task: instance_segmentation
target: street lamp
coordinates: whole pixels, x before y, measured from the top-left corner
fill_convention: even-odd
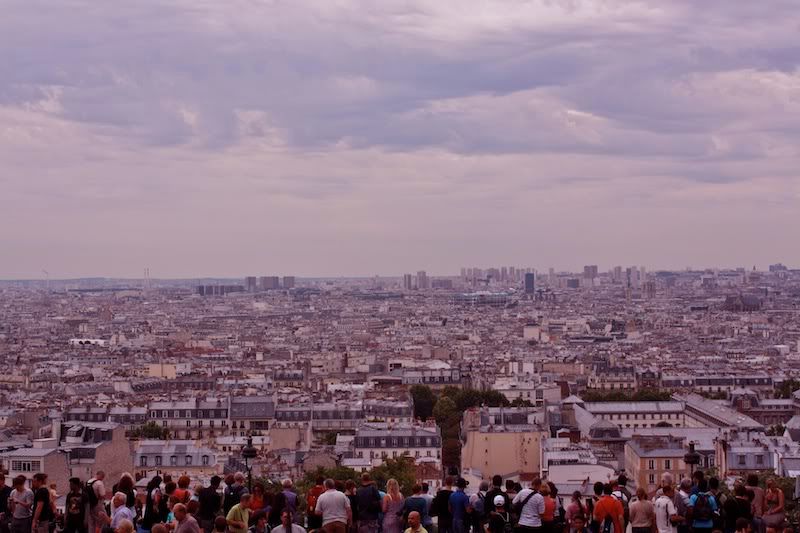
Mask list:
[[[241,453],[247,470],[248,476],[248,488],[249,492],[252,492],[252,466],[251,461],[257,457],[257,451],[252,442],[252,437],[248,436],[246,444],[243,448]]]
[[[689,450],[684,456],[684,462],[690,466],[690,476],[693,476],[695,465],[700,464],[700,454],[695,451],[695,444],[692,440],[689,443]]]

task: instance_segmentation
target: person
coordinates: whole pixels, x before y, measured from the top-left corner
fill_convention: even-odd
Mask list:
[[[122,474],[118,483],[112,487],[112,495],[121,492],[126,496],[125,505],[132,510],[135,510],[136,497],[135,486],[135,482],[131,474],[126,472]],[[112,497],[112,505],[111,512],[113,517],[115,509]]]
[[[713,514],[713,530],[722,532],[724,527],[722,514],[721,512],[724,503],[721,499],[722,494],[719,488],[719,479],[715,476],[708,477],[708,492],[714,499],[717,504],[718,511]]]
[[[752,533],[753,531],[752,527],[751,522],[743,518],[740,518],[736,520],[735,533]]]
[[[214,522],[214,526],[213,533],[227,533],[228,528],[227,521],[226,517],[220,515],[215,518]]]
[[[378,531],[378,517],[381,510],[382,503],[379,491],[368,473],[363,473],[361,477],[361,484],[356,493],[356,499],[358,511],[357,520],[357,526],[359,533],[372,533]]]
[[[308,529],[313,531],[322,527],[322,517],[316,514],[316,506],[318,499],[325,491],[323,477],[317,477],[315,485],[309,490],[307,498],[307,521]]]
[[[542,533],[555,533],[555,527],[556,501],[551,495],[551,489],[548,483],[541,483],[540,492],[544,500],[544,510],[541,515],[542,523]]]
[[[453,486],[454,480],[452,476],[446,476],[444,486],[438,491],[431,504],[430,513],[431,516],[436,516],[438,520],[438,533],[450,533],[452,528],[452,515],[449,506],[449,499],[453,492]]]
[[[236,472],[238,473],[229,475],[225,478],[226,488],[224,492],[223,511],[227,515],[231,508],[240,502],[242,495],[248,492],[247,488],[244,485],[245,478],[241,472]]]
[[[612,489],[612,495],[622,503],[623,509],[623,528],[627,529],[627,527],[630,522],[629,512],[629,507],[632,495],[626,486],[628,480],[626,475],[622,472],[617,479],[611,479]]]
[[[382,529],[383,533],[402,533],[403,529],[402,524],[402,510],[404,506],[405,500],[400,490],[398,482],[394,479],[388,479],[386,487],[386,494],[382,501],[382,510],[384,515],[382,523]]]
[[[464,477],[459,477],[456,482],[456,490],[450,495],[449,502],[449,509],[452,516],[452,527],[451,531],[454,533],[467,533],[469,523],[468,521],[470,509],[469,506],[469,498],[465,495],[465,490],[468,484]]]
[[[431,516],[430,512],[431,508],[434,496],[430,494],[430,488],[428,482],[423,482],[422,485],[422,495],[421,493],[422,498],[426,500],[427,504],[427,508],[426,510],[429,521]],[[433,533],[432,531],[428,533]]]
[[[269,515],[263,510],[259,510],[252,513],[251,519],[252,525],[248,528],[248,533],[268,533],[270,529],[269,528],[267,519]],[[252,504],[251,507],[252,510]]]
[[[408,516],[408,526],[403,533],[428,533],[426,529],[422,526],[421,519],[421,515],[416,511],[411,511]]]
[[[85,533],[85,511],[86,503],[81,480],[75,476],[69,479],[70,489],[65,498],[63,521],[64,528],[63,533]]]
[[[507,494],[503,490],[503,480],[501,475],[494,475],[492,478],[492,486],[486,493],[484,500],[485,501],[484,508],[489,512],[493,512],[495,509],[495,497],[499,495],[503,497],[504,501],[504,508],[505,512],[510,512],[511,506],[511,500]]]
[[[43,473],[38,473],[33,476],[32,483],[32,488],[34,493],[34,497],[32,509],[32,527],[31,531],[34,533],[49,533],[50,529],[50,523],[55,519],[55,503],[52,499],[51,494],[47,486],[47,474]]]
[[[253,486],[250,501],[250,511],[253,513],[264,510],[265,506],[265,489],[264,485],[260,482],[256,482]]]
[[[234,504],[228,512],[226,516],[229,533],[246,533],[249,525],[250,507],[249,508],[251,494],[245,492],[240,495],[238,503]]]
[[[192,515],[188,513],[186,505],[182,503],[176,503],[173,507],[172,511],[177,524],[173,533],[200,533],[200,528],[198,522]]]
[[[676,524],[682,521],[682,517],[679,516],[674,502],[675,492],[671,482],[662,483],[661,489],[661,493],[657,498],[654,504],[654,511],[656,522],[657,533],[677,533]]]
[[[587,519],[589,512],[587,507],[582,500],[582,496],[581,491],[577,490],[573,492],[570,504],[566,507],[566,523],[570,533],[580,533],[584,531],[587,525]]]
[[[12,483],[13,489],[9,501],[9,509],[12,514],[10,526],[10,533],[31,533],[32,512],[34,496],[33,491],[25,487],[26,479],[24,475],[20,475],[15,477]]]
[[[270,506],[269,511],[268,523],[272,527],[279,525],[281,521],[281,517],[284,510],[288,509],[294,517],[297,510],[297,495],[293,490],[293,484],[292,480],[287,478],[282,481],[282,490],[278,493],[274,499],[274,503]],[[266,497],[268,502],[270,494],[267,494]]]
[[[198,496],[198,500],[200,507],[197,517],[201,527],[205,533],[212,533],[216,516],[220,511],[222,507],[222,499],[219,493],[219,489],[222,479],[215,475],[210,480],[210,485],[200,490]]]
[[[301,526],[294,523],[294,514],[289,510],[285,508],[281,515],[281,524],[273,528],[269,533],[306,533],[306,530]]]
[[[172,514],[172,509],[175,504],[180,502],[175,495],[175,491],[177,490],[177,484],[171,481],[169,482],[165,482],[164,487],[164,494],[160,501],[160,515],[163,522],[170,523],[174,521],[174,517]]]
[[[152,529],[152,526],[161,522],[161,500],[163,496],[160,488],[162,480],[161,476],[155,475],[148,483],[146,487],[145,503],[143,512],[143,516],[140,527],[140,533],[146,533]]]
[[[105,473],[101,469],[95,475],[87,481],[86,486],[88,496],[87,500],[87,525],[88,533],[97,533],[98,530],[108,523],[109,518],[105,511],[105,507],[106,489],[104,485]]]
[[[768,533],[774,533],[779,530],[782,530],[785,520],[785,497],[783,491],[778,487],[774,478],[769,478],[766,483],[765,500],[766,508],[762,517],[764,525]]]
[[[531,489],[524,489],[517,493],[512,500],[512,505],[518,506],[519,512],[519,519],[518,523],[520,533],[533,532],[537,532],[541,530],[542,526],[542,514],[544,514],[545,507],[544,498],[539,491],[542,484],[541,479],[537,478],[533,480]]]
[[[487,516],[486,529],[488,533],[511,533],[513,530],[513,524],[511,515],[506,505],[506,498],[500,494],[496,494],[492,502],[492,509]]]
[[[752,521],[752,506],[750,501],[747,496],[747,490],[743,484],[737,483],[734,488],[733,497],[728,497],[722,506],[724,518],[723,527],[724,533],[734,533],[737,528],[737,523],[740,518],[744,518],[748,521]]]
[[[121,492],[117,492],[112,498],[112,507],[113,509],[110,527],[116,529],[122,520],[128,520],[133,523],[135,516],[132,509],[126,506],[127,496]]]
[[[10,516],[11,516],[8,506],[10,496],[13,489],[5,484],[5,474],[1,467],[0,470],[0,533],[9,533]]]
[[[692,522],[691,526],[694,533],[712,533],[713,529],[713,525],[714,513],[718,512],[718,506],[714,497],[708,491],[708,480],[704,478],[698,478],[696,489],[698,491],[690,496],[688,506],[691,511]]]
[[[191,481],[190,477],[187,475],[183,475],[178,478],[177,487],[174,494],[180,503],[184,504],[188,503],[192,496],[192,492],[190,488],[189,488]]]
[[[765,491],[759,485],[759,477],[755,474],[751,474],[747,476],[746,485],[746,490],[752,491],[753,495],[752,505],[753,523],[753,528],[756,533],[764,533],[765,529],[765,525],[763,519],[765,508]]]
[[[689,505],[689,501],[692,489],[692,483],[691,479],[686,478],[680,481],[679,490],[675,493],[674,501],[676,508],[677,514],[683,519],[677,522],[677,533],[688,533],[691,525],[689,517],[690,510]]]
[[[421,526],[427,531],[432,531],[432,520],[428,513],[428,501],[422,497],[422,484],[415,484],[412,488],[412,495],[404,501],[403,515],[407,517],[413,512],[419,513]]]
[[[477,492],[469,496],[469,507],[471,510],[470,522],[474,532],[483,532],[487,516],[487,508],[485,505],[485,498],[489,488],[489,483],[485,481],[481,481]]]
[[[588,519],[588,527],[591,533],[599,533],[600,529],[600,524],[594,517],[594,510],[598,501],[602,497],[604,485],[602,482],[598,481],[593,485],[593,494],[586,500],[586,504],[588,513],[587,517]]]
[[[651,533],[655,526],[655,511],[654,504],[648,498],[647,492],[643,487],[639,487],[636,492],[636,500],[629,504],[629,519],[633,533]]]
[[[324,486],[326,490],[317,500],[315,511],[322,517],[322,527],[326,533],[346,533],[348,524],[352,521],[352,517],[349,500],[343,493],[336,490],[336,485],[334,480],[329,478],[324,481]]]
[[[603,485],[603,495],[598,501],[594,507],[594,517],[598,524],[602,533],[624,533],[623,525],[624,513],[622,502],[613,496],[613,487],[611,483]]]
[[[114,530],[114,533],[134,533],[134,527],[133,523],[129,520],[122,520]]]
[[[348,479],[345,483],[344,492],[349,501],[352,515],[352,520],[348,528],[350,533],[357,533],[358,525],[358,513],[357,490],[356,484],[352,479]]]

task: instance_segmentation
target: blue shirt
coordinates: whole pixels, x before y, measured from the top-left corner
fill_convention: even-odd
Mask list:
[[[462,489],[458,489],[450,495],[449,504],[452,510],[452,515],[454,520],[465,520],[469,503],[469,499]]]
[[[709,493],[700,493],[689,496],[689,507],[694,508],[695,504],[699,498],[700,494],[704,494],[706,496],[708,504],[712,511],[715,512],[718,510],[718,506],[713,495]],[[713,519],[709,520],[693,520],[692,524],[694,528],[703,529],[709,529],[713,528]]]

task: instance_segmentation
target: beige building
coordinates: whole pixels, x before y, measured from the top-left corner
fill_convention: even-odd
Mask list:
[[[629,477],[634,482],[636,487],[643,487],[650,494],[655,493],[659,486],[661,475],[665,472],[669,472],[675,477],[676,482],[690,475],[689,469],[682,459],[687,451],[684,438],[668,436],[635,436],[625,444],[625,470]]]
[[[468,470],[486,480],[497,474],[507,477],[512,473],[527,474],[539,474],[541,466],[541,441],[548,436],[536,418],[536,410],[532,408],[477,408],[466,411],[462,423],[462,442],[461,465],[462,470]]]

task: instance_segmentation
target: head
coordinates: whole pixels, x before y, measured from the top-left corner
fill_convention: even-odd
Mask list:
[[[335,480],[334,480],[330,478],[324,480],[324,488],[327,490],[335,490],[336,486]]]
[[[646,490],[642,487],[639,487],[636,492],[636,495],[638,499],[643,501],[648,499],[648,495]]]
[[[498,475],[494,475],[492,478],[492,486],[498,489],[502,487],[503,481],[502,476]]]
[[[229,486],[234,485],[235,481],[235,477],[233,474],[229,474],[225,476],[225,484]]]
[[[398,495],[400,492],[399,483],[394,478],[387,480],[386,492],[394,496]]]
[[[366,472],[361,475],[361,484],[364,485],[368,485],[372,483],[372,481],[371,477],[368,472],[367,474]]]
[[[345,483],[345,491],[347,492],[354,493],[356,489],[356,485],[355,481],[351,480],[347,480]]]
[[[742,499],[747,498],[747,489],[742,485],[740,484],[734,487],[734,496]]]
[[[214,521],[214,529],[215,533],[225,533],[227,529],[227,521],[225,516],[217,516]]]
[[[539,493],[543,496],[547,497],[551,495],[550,487],[546,484],[542,484],[539,489]]]
[[[253,486],[253,494],[257,496],[263,496],[265,491],[264,485],[259,482],[254,485]]]
[[[771,477],[766,480],[766,487],[771,490],[776,488],[777,486],[774,478]]]
[[[245,493],[241,495],[240,500],[240,507],[242,508],[247,507],[250,505],[251,499],[251,494],[249,493]]]
[[[166,525],[162,524],[158,523],[160,524],[155,524],[151,529],[151,533],[168,533],[168,529],[167,529]],[[227,521],[226,523],[226,528],[227,526]]]
[[[627,485],[628,479],[625,473],[623,473],[618,476],[617,480],[617,484],[621,487],[625,487]]]
[[[664,472],[661,477],[661,488],[663,489],[667,487],[668,486],[674,486],[674,479],[673,475],[669,472]]]
[[[165,474],[164,477],[164,484],[169,483],[173,481],[172,478],[173,477],[169,474]]]
[[[705,476],[702,470],[696,470],[692,475],[693,484],[699,486],[699,483],[703,480],[705,480]]]
[[[513,492],[515,487],[515,482],[512,480],[508,479],[505,483],[506,491],[509,492]]]
[[[162,483],[162,479],[160,476],[156,475],[148,482],[147,489],[148,493],[156,488],[160,487],[161,483]]]
[[[547,485],[549,488],[550,494],[553,498],[557,497],[558,493],[558,490],[556,486],[553,482],[549,481],[548,480]]]
[[[461,490],[462,490],[466,489],[467,485],[467,481],[463,478],[459,477],[456,482],[456,487]]]
[[[595,483],[593,487],[593,491],[596,496],[598,496],[602,495],[603,491],[604,484],[603,483],[599,481]]]
[[[47,474],[42,473],[38,473],[33,476],[32,483],[33,488],[46,487],[47,483]]]
[[[184,489],[188,489],[190,485],[191,481],[190,477],[186,475],[183,475],[178,478],[177,484],[179,488]]]
[[[415,484],[412,489],[412,493],[415,495],[420,495],[422,492],[422,485],[420,484]]]
[[[262,509],[253,514],[252,520],[256,525],[257,529],[262,530],[266,529],[267,519],[267,515]]]
[[[221,480],[220,476],[219,476],[214,475],[210,480],[210,486],[215,489],[216,489],[220,486],[221,482]]]
[[[102,482],[105,478],[105,472],[101,470],[99,470],[94,477],[96,477],[94,478]]]
[[[281,522],[284,527],[287,531],[291,531],[291,526],[294,518],[292,512],[288,510],[284,510],[281,514]]]
[[[319,476],[316,478],[316,485],[319,486],[323,486],[326,478]]]
[[[134,527],[131,521],[126,519],[122,519],[119,523],[116,529],[115,528],[115,533],[134,533]]]
[[[751,522],[745,518],[740,517],[736,521],[736,531],[740,533],[747,533],[751,531]]]
[[[424,494],[428,494],[430,489],[429,486],[430,485],[426,482],[423,482],[422,485],[422,493]]]
[[[291,479],[287,478],[282,481],[282,486],[283,490],[291,490],[293,487],[293,482]]]
[[[245,477],[243,473],[239,472],[238,472],[234,474],[234,478],[235,484],[240,484],[240,485],[244,484],[245,480]]]
[[[489,483],[486,481],[481,481],[481,483],[479,485],[479,491],[484,492],[488,491],[489,489]]]
[[[80,479],[81,478],[73,477],[69,479],[70,491],[76,493],[81,491],[82,489],[82,483]]]
[[[195,500],[190,500],[186,505],[186,512],[190,515],[195,515],[199,512],[199,508],[200,506],[199,501]]]
[[[411,511],[408,516],[408,523],[409,527],[415,530],[420,526],[421,522],[421,518],[419,512],[415,511]]]
[[[449,475],[445,477],[445,486],[449,488],[450,488],[453,486],[454,482],[454,477]]]
[[[496,510],[500,511],[504,510],[505,504],[505,499],[502,495],[498,495],[494,497],[493,503]]]
[[[117,486],[117,487],[120,492],[128,492],[133,490],[135,486],[134,478],[128,473],[123,473]]]
[[[684,492],[684,493],[688,493],[691,492],[692,486],[692,480],[688,478],[684,478],[680,483],[680,490]]]
[[[608,496],[612,495],[614,489],[611,483],[608,483],[603,485],[603,495]]]
[[[534,490],[538,491],[540,490],[542,486],[542,482],[540,478],[535,478],[532,482],[531,486]]]
[[[127,498],[126,494],[121,492],[116,492],[112,498],[112,502],[115,508],[124,506],[127,500]]]
[[[573,492],[572,497],[572,501],[577,502],[581,502],[582,498],[582,492],[577,490]]]
[[[720,482],[718,478],[716,477],[711,477],[709,478],[708,479],[708,486],[709,490],[714,491],[718,491]]]
[[[674,496],[675,491],[673,485],[667,485],[662,487],[662,490],[663,494],[669,498],[673,498]]]
[[[759,479],[758,475],[754,474],[750,474],[747,478],[747,486],[756,487],[757,487],[759,483]]]
[[[183,521],[186,517],[187,513],[186,506],[181,503],[177,503],[172,506],[172,511],[175,517],[179,522]]]
[[[707,492],[709,487],[708,480],[704,478],[697,483],[698,491],[701,492]]]

